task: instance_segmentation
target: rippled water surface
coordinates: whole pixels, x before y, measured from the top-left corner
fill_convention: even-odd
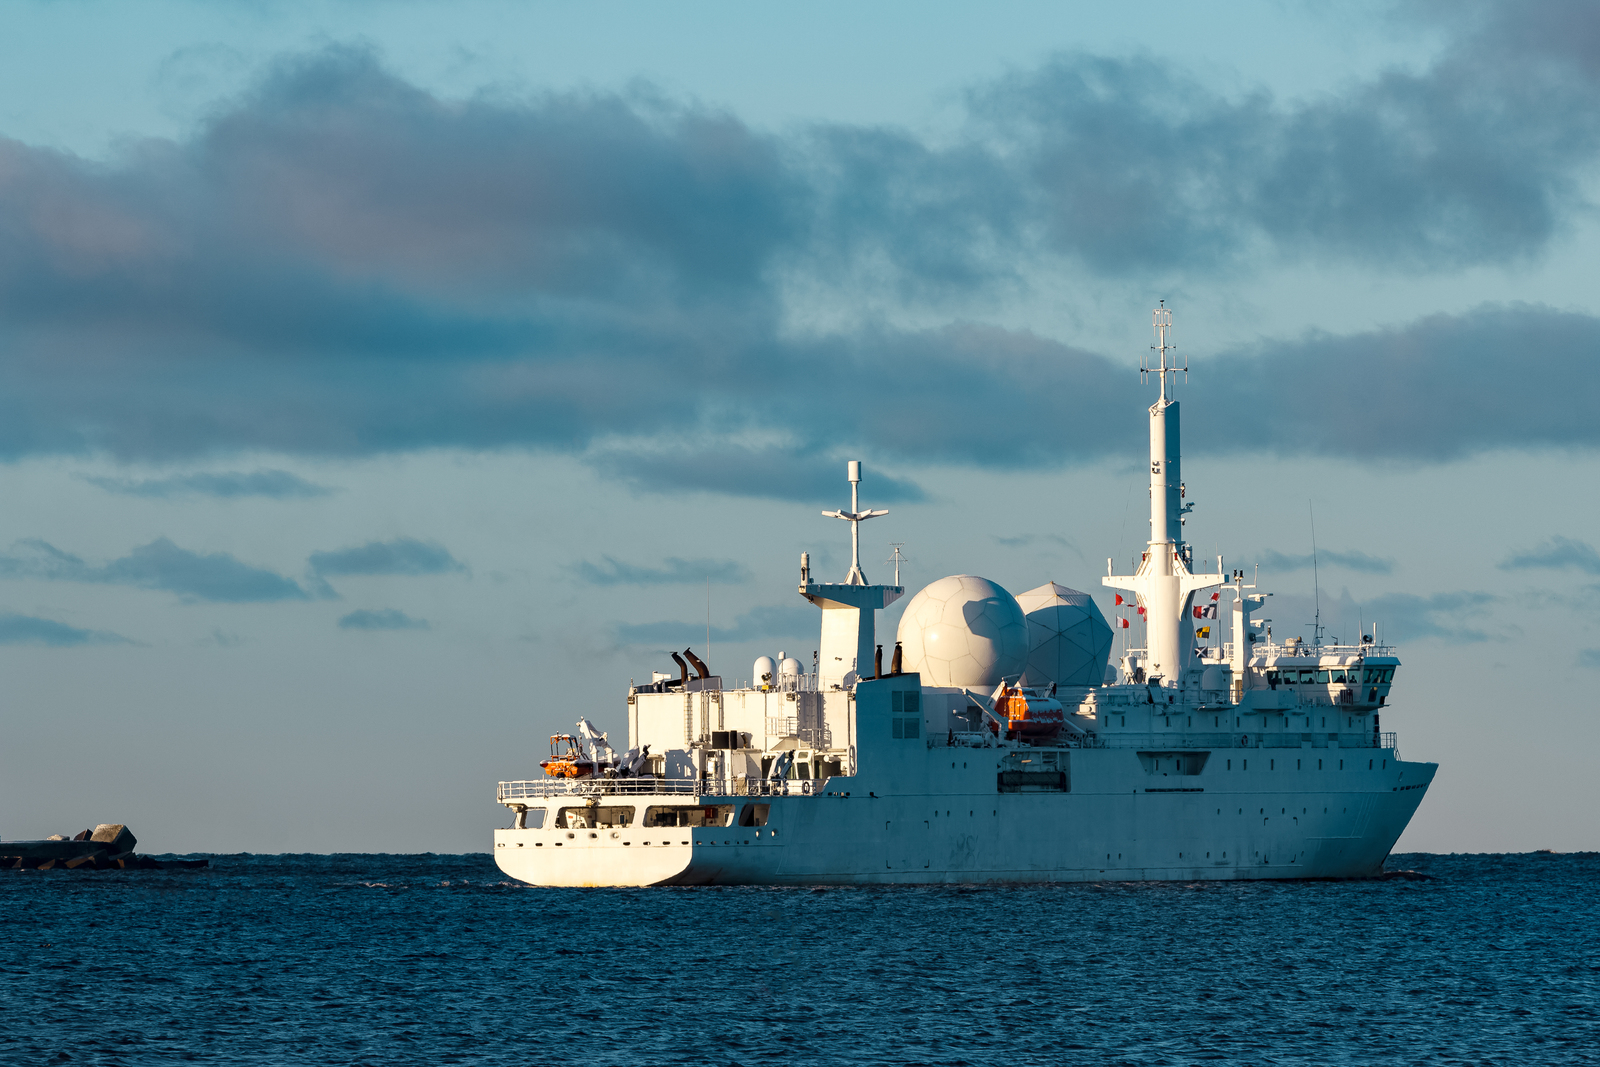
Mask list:
[[[826,889],[541,890],[506,883],[487,856],[228,856],[194,872],[0,872],[0,1062],[146,1064],[167,1062],[660,1064],[847,1063],[1006,1064],[1556,1064],[1600,1062],[1600,855],[1394,856],[1388,866],[1431,875],[1427,881]]]

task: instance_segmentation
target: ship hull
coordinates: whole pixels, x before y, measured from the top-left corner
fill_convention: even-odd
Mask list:
[[[869,779],[839,778],[813,783],[815,795],[764,797],[766,825],[737,826],[748,798],[706,797],[704,803],[736,804],[735,825],[661,830],[632,825],[605,830],[505,829],[495,831],[495,858],[502,871],[521,882],[548,886],[933,884],[1358,878],[1376,875],[1425,794],[1438,765],[1402,762],[1392,754],[1366,749],[1358,766],[1374,756],[1372,769],[1330,770],[1265,770],[1236,772],[1210,767],[1197,775],[1148,774],[1130,750],[1075,751],[1070,787],[1058,792],[997,792],[993,763],[953,749],[916,785],[875,789]],[[630,797],[641,813],[649,804],[684,804],[681,796]]]

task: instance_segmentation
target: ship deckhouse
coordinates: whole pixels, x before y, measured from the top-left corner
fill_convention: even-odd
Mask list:
[[[1110,661],[1113,629],[1088,595],[1050,581],[1018,596],[977,575],[952,575],[926,585],[906,604],[887,664],[875,614],[905,595],[903,585],[871,585],[860,564],[860,524],[888,513],[861,507],[862,464],[850,461],[851,508],[822,514],[851,523],[851,565],[842,582],[816,582],[802,553],[798,593],[820,610],[819,638],[810,663],[784,653],[755,660],[748,681],[726,680],[690,648],[671,655],[677,668],[628,689],[626,752],[584,718],[575,733],[555,735],[543,778],[499,783],[496,800],[512,812],[512,826],[495,831],[495,861],[511,877],[544,885],[762,884],[1360,877],[1376,873],[1426,792],[1437,765],[1400,760],[1395,735],[1380,730],[1400,661],[1373,633],[1352,644],[1272,640],[1270,625],[1251,616],[1266,600],[1240,571],[1198,572],[1183,532],[1186,504],[1181,456],[1170,311],[1154,312],[1156,401],[1149,409],[1151,535],[1134,573],[1101,579],[1138,605],[1147,641]],[[1209,636],[1230,593],[1228,641]]]

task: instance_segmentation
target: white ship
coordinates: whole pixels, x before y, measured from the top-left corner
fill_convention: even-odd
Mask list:
[[[557,735],[543,780],[499,782],[497,800],[513,812],[513,826],[494,831],[495,861],[508,876],[538,885],[589,886],[1346,878],[1376,875],[1422,799],[1438,765],[1400,760],[1394,735],[1379,728],[1400,660],[1371,633],[1352,644],[1272,639],[1269,626],[1251,616],[1266,600],[1239,570],[1197,573],[1183,533],[1178,404],[1171,396],[1170,310],[1155,313],[1157,399],[1150,412],[1150,540],[1135,573],[1101,579],[1118,593],[1117,636],[1144,633],[1145,648],[1128,648],[1109,666],[1114,631],[1089,596],[1051,583],[1016,597],[981,577],[955,576],[933,582],[907,604],[887,670],[875,632],[876,612],[904,595],[900,584],[870,585],[860,566],[859,523],[887,513],[859,507],[860,463],[849,463],[852,510],[823,513],[852,523],[852,565],[844,583],[816,583],[802,554],[799,593],[821,610],[820,641],[810,671],[796,658],[757,659],[750,684],[730,688],[688,649],[677,660],[680,673],[630,687],[627,698],[628,752],[620,753],[585,719],[575,735]],[[1229,614],[1228,641],[1212,631]]]

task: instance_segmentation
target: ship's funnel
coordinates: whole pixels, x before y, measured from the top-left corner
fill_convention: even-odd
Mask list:
[[[689,649],[686,648],[683,654],[695,668],[699,679],[705,679],[710,677],[710,673],[708,668],[704,662]]]

